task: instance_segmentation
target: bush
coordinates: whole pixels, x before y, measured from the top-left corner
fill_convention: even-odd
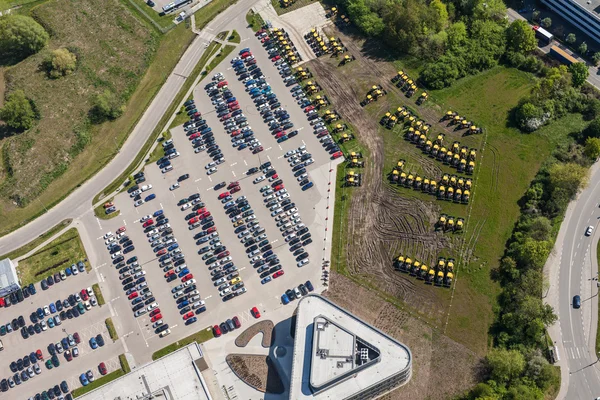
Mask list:
[[[2,54],[2,58],[6,57],[15,60],[19,60],[37,52],[46,46],[49,36],[42,26],[31,17],[20,15],[8,15],[10,16],[0,17],[0,54]]]
[[[552,22],[551,18],[547,17],[541,20],[541,26],[546,29],[550,28],[552,24]]]
[[[92,121],[96,123],[100,123],[106,120],[113,120],[121,116],[124,111],[125,107],[115,93],[112,92],[107,89],[102,93],[96,96],[93,102],[94,104],[90,112]]]
[[[544,111],[540,108],[529,102],[525,102],[517,108],[515,115],[516,121],[520,129],[527,132],[532,132],[538,129],[545,124],[548,118],[544,115]]]
[[[31,128],[36,118],[36,112],[31,100],[27,98],[22,90],[16,90],[9,95],[4,106],[0,111],[0,118],[10,127],[18,131],[23,131]]]
[[[567,43],[572,45],[573,44],[576,42],[576,35],[574,33],[570,33],[566,36],[565,40]]]
[[[57,78],[71,74],[75,70],[77,61],[77,57],[66,48],[63,48],[52,51],[46,61],[46,66],[48,73],[51,78]]]

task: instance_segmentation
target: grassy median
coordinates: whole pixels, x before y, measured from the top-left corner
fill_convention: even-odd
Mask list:
[[[238,2],[236,0],[213,0],[203,7],[197,12],[194,15],[196,25],[196,29],[200,30],[202,29],[219,14],[224,11],[230,6]]]
[[[105,300],[98,284],[96,283],[97,284],[93,284],[92,288],[95,296],[98,302],[98,305],[101,306],[105,304]]]
[[[4,255],[0,256],[0,259],[10,258],[11,259],[15,259],[26,254],[34,249],[53,236],[60,231],[68,226],[72,221],[71,219],[66,219],[49,230],[42,234],[37,238],[24,245],[13,251]]]
[[[260,15],[255,13],[252,10],[248,12],[246,16],[246,20],[253,31],[256,32],[264,25],[264,21]]]
[[[100,219],[107,220],[114,218],[120,215],[120,210],[116,210],[116,211],[109,214],[106,214],[106,210],[104,206],[105,202],[104,204],[101,204],[94,208],[94,213],[96,217]],[[107,200],[105,201],[107,202],[112,202],[114,201],[114,197]]]
[[[109,335],[113,341],[116,341],[118,339],[118,335],[114,326],[114,324],[111,318],[110,317],[105,320],[105,324],[109,333]]]
[[[17,270],[23,286],[37,282],[46,277],[62,270],[79,261],[83,261],[89,271],[90,267],[87,261],[87,255],[76,228],[71,228],[62,235],[57,238],[31,256],[20,261],[18,265]]]
[[[152,358],[154,361],[169,354],[173,352],[194,342],[201,343],[208,341],[214,337],[211,326],[199,331],[185,338],[180,340],[153,353]]]

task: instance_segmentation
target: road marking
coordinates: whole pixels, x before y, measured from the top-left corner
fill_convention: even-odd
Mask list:
[[[134,331],[130,331],[132,332],[128,332],[128,333],[123,335],[124,339],[125,338],[134,333]]]
[[[96,239],[97,240],[99,240],[104,238],[105,237],[101,236]]]
[[[202,300],[206,300],[212,297],[212,295],[210,295],[206,297]]]
[[[238,270],[241,271],[247,268],[245,267],[243,267]]]
[[[161,204],[163,203],[159,203],[161,209],[164,209],[163,205]]]
[[[199,178],[194,181],[195,182],[201,181],[201,178]]]
[[[208,178],[211,183],[212,183],[212,179],[210,175]]]
[[[96,217],[97,222],[100,229],[101,231],[102,229],[102,228],[99,218]]]
[[[302,141],[303,145],[306,145],[305,141],[303,139]]]
[[[121,297],[119,296],[116,297],[110,300],[112,302],[113,302],[119,299]]]
[[[267,155],[267,158],[270,162],[271,160],[271,159],[269,155]]]
[[[248,165],[246,160],[245,159],[243,160],[245,165],[247,166]]]
[[[236,163],[238,162],[235,162],[231,164],[230,167],[232,167],[238,164]]]
[[[207,187],[207,191],[209,191],[214,188],[212,187],[208,188]]]
[[[271,242],[269,243],[273,244],[279,241],[277,240],[279,239],[276,239]]]
[[[234,171],[233,170],[231,171],[234,177],[237,177]]]
[[[137,208],[135,208],[137,214],[139,215],[139,209]]]
[[[278,145],[280,150],[283,150],[282,146],[280,144]]]
[[[125,227],[127,224],[125,218],[123,221]]]

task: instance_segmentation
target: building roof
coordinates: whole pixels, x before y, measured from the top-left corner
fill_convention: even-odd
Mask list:
[[[195,342],[188,346],[150,363],[134,368],[131,372],[92,391],[79,397],[78,400],[128,400],[149,398],[150,393],[157,398],[164,398],[174,400],[212,400],[200,371],[196,367],[196,362],[202,355],[200,348]]]
[[[14,265],[10,259],[6,258],[7,259],[0,260],[0,290],[4,288],[14,287],[16,284],[18,287],[18,276]]]
[[[341,400],[357,394],[406,370],[410,370],[412,363],[412,355],[406,346],[366,323],[323,297],[316,295],[309,295],[300,300],[297,311],[294,349],[290,393],[290,399],[322,399]]]

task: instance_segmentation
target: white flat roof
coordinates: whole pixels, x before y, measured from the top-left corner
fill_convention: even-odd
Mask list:
[[[366,323],[323,297],[316,295],[310,295],[301,299],[297,307],[296,320],[296,329],[290,389],[290,399],[315,399],[342,400],[389,378],[406,369],[411,367],[412,355],[406,346]],[[351,352],[355,357],[356,339],[371,346],[372,350],[371,354],[377,357],[361,368],[358,364],[350,369],[350,364],[344,365],[332,364],[329,358],[315,353],[315,349],[331,345],[328,354],[333,356],[336,351],[345,354]],[[336,382],[336,376],[343,376],[345,372],[351,371],[342,381]],[[314,377],[312,384],[316,385],[323,384],[318,390],[311,385],[311,376]],[[326,327],[318,326],[327,320],[331,323]],[[350,338],[353,338],[353,349],[348,348]],[[321,332],[325,333],[323,337],[315,338],[315,332],[318,336]],[[334,382],[329,382],[333,378]]]
[[[152,393],[158,394],[166,391],[168,399],[181,400],[211,400],[210,395],[199,370],[195,368],[194,361],[200,358],[201,354],[196,344],[192,343],[188,346],[150,363],[133,369],[129,374],[108,383],[76,399],[81,400],[114,400],[118,398],[122,400],[137,399]]]

